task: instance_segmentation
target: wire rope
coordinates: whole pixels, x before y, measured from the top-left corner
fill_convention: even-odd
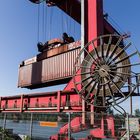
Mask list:
[[[69,29],[68,29],[70,33],[71,34],[72,34],[71,29],[71,23],[72,21],[69,17],[69,24],[68,22],[69,26]],[[70,18],[72,14],[72,5],[70,5]]]
[[[52,36],[51,31],[52,33],[52,28],[53,16],[53,9],[54,8],[50,9],[50,22],[49,27],[50,25],[49,32],[49,38],[50,40]]]
[[[63,16],[63,12],[61,10],[61,24],[62,34],[64,31],[64,21]]]
[[[66,32],[68,32],[68,17],[66,16],[65,20],[65,24]],[[67,1],[66,2],[66,14],[68,12],[68,8]]]
[[[47,28],[47,17],[48,13],[46,5],[45,8],[45,13],[44,17],[45,15],[44,19],[45,17],[44,22],[44,36],[45,42],[47,40],[46,36]]]
[[[40,38],[39,39],[40,29],[40,21],[39,23],[40,19],[40,4],[38,4],[38,11],[37,24],[37,42],[39,42]]]
[[[121,29],[123,28],[113,19],[113,17],[107,14],[107,20],[113,24],[117,29],[120,33],[124,34],[127,33],[123,30],[125,29]],[[104,11],[104,14],[108,12]]]
[[[44,9],[45,11],[44,7],[45,9],[44,1],[42,4],[42,39],[44,42],[44,36],[45,30],[44,32],[44,27],[45,23],[44,25],[45,21],[45,14]]]
[[[50,9],[48,19],[48,39],[50,40],[51,35],[50,30],[50,28],[51,24],[50,26],[51,17],[52,9]]]

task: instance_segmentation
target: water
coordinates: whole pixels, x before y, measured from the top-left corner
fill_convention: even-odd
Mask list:
[[[34,137],[38,137],[44,139],[42,138],[49,139],[50,136],[55,135],[59,132],[59,129],[65,124],[62,124],[62,123],[57,126],[59,127],[43,127],[39,125],[39,121],[35,121],[37,122],[33,122],[32,136]],[[6,120],[6,129],[13,129],[13,133],[16,134],[30,135],[30,121],[26,121],[14,122],[11,120]],[[86,138],[89,134],[89,130],[85,131],[83,131],[78,133],[72,134],[72,137],[76,139],[81,138]],[[3,122],[1,121],[0,120],[0,124],[1,128],[3,126]]]

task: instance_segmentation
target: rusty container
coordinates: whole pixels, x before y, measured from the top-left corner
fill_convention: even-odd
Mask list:
[[[55,45],[54,48],[47,51],[44,51],[44,52],[37,55],[37,61],[40,61],[49,57],[59,54],[63,53],[76,48],[80,46],[81,46],[81,41],[75,41],[77,42],[68,43],[70,44],[65,44],[61,46],[57,47],[59,46]],[[24,61],[24,63],[27,61],[28,63],[28,61],[33,59],[34,60],[33,58],[28,60]]]
[[[19,67],[18,83],[18,87],[26,86],[30,86],[28,85],[31,84],[32,70],[32,64],[28,65],[22,67]]]
[[[63,53],[67,51],[68,51],[68,46],[66,45],[62,45],[64,46],[54,48],[50,50],[44,52],[37,55],[37,61],[40,61],[49,57],[59,54]]]
[[[33,64],[26,65],[19,67],[19,68],[18,87],[35,88],[42,87],[46,86],[59,84],[63,83],[67,83],[69,79],[73,76],[74,73],[73,68],[76,58],[80,51],[80,47],[76,47],[78,48],[71,49],[66,52],[50,57],[37,62],[31,63]]]

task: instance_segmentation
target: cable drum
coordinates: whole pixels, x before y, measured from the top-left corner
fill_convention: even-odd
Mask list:
[[[105,56],[103,60],[101,57],[96,59],[100,65],[98,66],[94,64],[95,62],[88,54],[84,60],[83,59],[82,66],[90,67],[88,68],[90,69],[82,68],[81,69],[81,73],[90,73],[88,74],[80,76],[84,79],[87,78],[91,76],[91,78],[81,83],[85,86],[93,79],[95,79],[95,82],[93,82],[87,87],[87,91],[88,90],[94,85],[97,80],[98,83],[99,81],[101,85],[104,85],[108,83],[110,79],[114,81],[120,89],[122,87],[127,80],[128,76],[122,74],[118,74],[119,76],[116,75],[117,72],[122,73],[130,73],[130,67],[128,67],[121,69],[116,69],[117,66],[121,66],[130,64],[129,58],[124,61],[120,62],[120,63],[115,65],[115,62],[109,65],[106,62],[107,58],[106,60]],[[127,55],[124,51],[117,59],[117,61],[121,60],[123,57],[127,57]],[[114,84],[110,84],[111,88],[112,91],[115,92],[117,91]],[[107,96],[109,94],[108,87],[106,87],[106,92]],[[91,56],[95,56],[95,54],[93,50],[90,54]],[[117,52],[123,50],[120,48],[118,48],[118,51],[116,51],[114,55],[117,53]],[[111,45],[110,48],[110,52],[114,47],[114,45]],[[101,88],[99,95],[102,95],[103,90]],[[100,55],[100,49],[98,49],[99,47],[97,49],[97,50]],[[105,51],[106,49],[106,44],[104,47]],[[98,87],[94,88],[97,89],[97,88]]]
[[[78,56],[74,67],[75,71],[74,80],[75,88],[78,94],[87,102],[91,104],[94,104],[94,106],[106,106],[115,105],[121,102],[127,98],[134,91],[136,87],[133,85],[129,85],[128,81],[131,77],[131,67],[133,67],[133,64],[131,65],[130,59],[136,55],[137,55],[137,51],[127,55],[126,50],[131,46],[131,42],[127,45],[125,45],[124,40],[124,36],[110,35],[105,35],[97,38],[98,39],[93,40],[90,42],[83,48]],[[131,91],[127,91],[127,95],[123,90],[126,84],[129,90],[131,87]],[[77,74],[77,66],[79,71]],[[78,62],[82,61],[80,64]],[[97,46],[94,44],[98,44]],[[97,103],[100,102],[100,104]]]

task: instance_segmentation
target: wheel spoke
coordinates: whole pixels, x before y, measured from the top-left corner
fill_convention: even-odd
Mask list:
[[[99,68],[98,64],[94,61],[92,62],[88,61],[85,59],[81,57],[81,58],[83,61],[84,63],[84,61],[88,63],[90,66],[94,64],[95,64],[95,66]]]
[[[87,59],[82,58],[82,60],[88,63],[89,65],[96,64],[93,60],[92,64],[91,62],[86,60]]]
[[[123,97],[126,98],[124,94],[117,85],[112,79],[111,81],[119,92],[120,92]]]
[[[99,60],[100,58],[100,57],[97,50],[96,45],[95,47],[94,42],[92,42],[92,45],[96,55]]]
[[[85,98],[86,101],[87,99],[92,92],[95,88],[97,84],[97,82],[95,82],[93,86],[92,86],[88,92],[88,93]]]
[[[94,95],[94,102],[96,105],[97,98],[100,91],[100,83],[99,81],[96,92]]]
[[[87,77],[83,79],[79,82],[74,83],[77,84],[75,85],[81,84],[81,83],[86,81],[87,80],[91,78],[91,76],[90,76],[88,77]]]
[[[116,62],[114,63],[116,64],[120,63],[125,60],[128,59],[133,56],[137,54],[137,51],[127,56]]]
[[[121,79],[122,77],[120,75],[116,74],[117,77],[119,77],[119,80],[125,84],[126,84],[126,82]],[[115,76],[111,74],[109,75],[115,78]],[[128,81],[127,84],[129,87],[133,87],[129,84],[128,85]]]
[[[119,46],[119,45],[123,39],[123,36],[121,36],[117,42],[115,46]]]
[[[109,61],[113,56],[117,49],[118,49],[119,45],[123,38],[121,36],[118,41],[115,46],[114,46],[111,54],[108,58],[107,63],[109,63]]]
[[[92,68],[80,65],[75,65],[75,67],[83,68],[87,69],[91,69]]]
[[[111,88],[109,83],[107,83],[109,91],[110,94],[112,98],[114,103],[116,104],[115,98],[114,97],[113,92]],[[106,78],[106,77],[105,76],[105,78]]]
[[[87,61],[90,65],[91,67],[94,63],[95,67],[95,68],[99,68],[98,64],[94,62],[91,63],[86,60],[86,63]],[[85,61],[85,60],[86,59],[82,60]]]
[[[131,64],[119,66],[112,68],[113,69],[117,69],[122,68],[135,66],[140,65],[140,63],[134,63],[136,64]]]
[[[87,84],[83,86],[81,90],[80,89],[79,93],[84,91],[84,90],[90,86],[93,81],[92,79],[91,81],[87,83]]]
[[[101,53],[101,57],[104,58],[104,45],[103,40],[100,36],[100,47]]]
[[[84,73],[75,74],[75,76],[86,75],[86,74],[90,74],[92,72],[82,72]]]
[[[102,94],[103,106],[105,106],[105,102],[106,92],[105,88],[106,90],[106,86],[105,83],[102,87]],[[103,78],[101,81],[104,80]]]
[[[107,46],[106,58],[107,56],[108,58],[109,53],[112,40],[112,36],[110,34],[109,40]]]
[[[122,49],[112,60],[108,63],[109,65],[119,57],[124,51],[125,50],[131,46],[131,43],[130,43]]]
[[[135,76],[129,73],[122,72],[114,71],[110,70],[109,72],[120,74],[130,76],[132,77]]]
[[[97,63],[95,64],[98,64],[97,60],[84,48],[84,49],[86,52],[91,58],[93,60]]]

